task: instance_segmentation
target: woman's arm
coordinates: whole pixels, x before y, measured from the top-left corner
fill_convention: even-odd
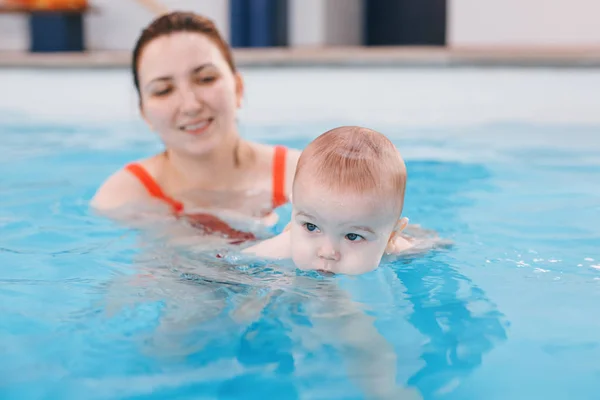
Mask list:
[[[115,210],[121,208],[129,203],[141,201],[148,199],[148,194],[146,189],[137,178],[127,171],[121,169],[108,178],[97,191],[90,203],[93,208],[99,211],[104,211]]]

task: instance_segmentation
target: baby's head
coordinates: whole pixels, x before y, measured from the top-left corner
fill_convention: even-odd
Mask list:
[[[403,207],[407,175],[405,164],[393,143],[381,133],[363,127],[343,126],[326,132],[309,144],[300,156],[293,185],[291,232],[292,259],[298,268],[306,270],[320,270],[334,273],[351,274],[361,274],[377,268],[387,247],[397,232],[403,228],[404,219],[400,219]]]

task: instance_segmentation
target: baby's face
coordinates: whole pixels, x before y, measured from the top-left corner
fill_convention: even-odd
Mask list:
[[[398,221],[391,199],[386,199],[376,195],[348,192],[336,193],[307,177],[296,180],[293,196],[293,208],[291,226],[291,248],[292,258],[296,266],[303,270],[318,270],[341,274],[362,274],[376,269],[379,264]]]

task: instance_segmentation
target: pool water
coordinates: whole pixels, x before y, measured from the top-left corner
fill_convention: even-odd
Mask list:
[[[397,144],[406,158],[409,175],[405,212],[411,221],[454,241],[452,248],[400,260],[359,278],[305,276],[301,288],[288,285],[290,276],[266,266],[197,270],[197,254],[140,241],[140,233],[90,213],[87,203],[103,179],[126,162],[149,155],[161,147],[154,137],[139,124],[74,124],[45,123],[12,116],[0,124],[0,139],[3,149],[0,170],[0,399],[251,399],[365,399],[361,384],[375,374],[392,374],[399,387],[415,389],[425,399],[595,399],[600,388],[600,194],[600,127],[567,125],[493,124],[454,129],[377,126]],[[330,121],[311,125],[243,126],[245,136],[301,148],[318,134],[340,122]],[[338,308],[327,287],[333,285],[348,295],[357,314],[336,315]],[[247,302],[266,299],[262,307],[237,319],[231,313]],[[369,324],[376,329],[375,335],[355,346],[346,341]],[[202,279],[208,270],[212,279]]]

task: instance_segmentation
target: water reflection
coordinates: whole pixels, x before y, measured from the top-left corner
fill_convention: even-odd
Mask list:
[[[503,316],[486,296],[461,270],[459,262],[451,259],[452,250],[402,259],[373,273],[353,279],[302,274],[287,265],[249,264],[231,252],[227,259],[214,258],[223,248],[210,250],[162,240],[156,235],[140,239],[142,249],[135,262],[134,275],[114,280],[108,289],[106,310],[117,316],[125,309],[148,306],[156,312],[147,314],[147,323],[154,326],[152,334],[141,342],[142,354],[157,362],[161,370],[207,368],[211,370],[219,365],[227,365],[226,370],[212,371],[210,380],[200,380],[189,386],[173,388],[179,394],[200,390],[222,398],[298,398],[302,395],[314,398],[361,398],[364,393],[387,390],[387,399],[413,395],[406,387],[416,388],[425,399],[452,393],[481,363],[483,356],[506,337],[506,324]],[[481,167],[424,163],[412,165],[413,190],[406,202],[410,217],[449,236],[466,228],[457,217],[459,209],[472,205],[466,193],[488,183],[489,174]],[[432,169],[439,176],[431,180]],[[393,396],[391,386],[399,391]],[[435,216],[431,210],[441,210]]]
[[[497,344],[506,340],[508,323],[505,317],[487,297],[484,291],[472,282],[461,270],[466,260],[453,259],[455,252],[449,251],[400,261],[392,269],[405,288],[404,297],[412,305],[412,311],[406,318],[427,340],[421,348],[422,367],[409,378],[408,383],[418,388],[426,399],[449,395],[461,385],[467,377],[481,365],[483,356],[491,351]],[[476,205],[472,193],[495,191],[490,170],[483,165],[452,162],[413,161],[407,164],[411,180],[407,195],[406,208],[414,220],[439,231],[441,236],[454,240],[459,247],[469,236],[469,227],[459,216]]]
[[[499,343],[507,339],[507,323],[504,316],[486,296],[483,290],[474,285],[467,277],[458,272],[457,268],[439,259],[412,259],[393,269],[406,288],[405,297],[412,304],[413,312],[406,318],[427,340],[421,349],[421,358],[425,365],[408,380],[409,385],[419,388],[425,399],[452,392],[471,373],[481,365],[483,356],[490,351]]]

